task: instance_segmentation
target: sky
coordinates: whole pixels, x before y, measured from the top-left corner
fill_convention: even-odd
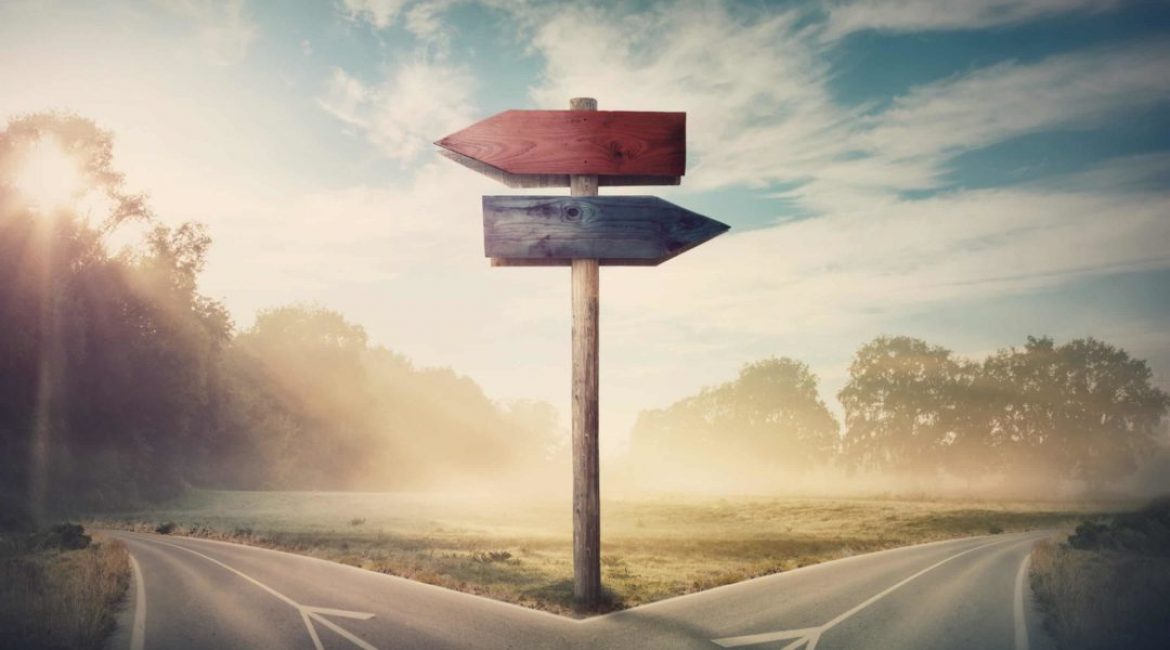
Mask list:
[[[820,378],[822,395],[833,410],[855,350],[876,336],[906,334],[975,358],[1039,335],[1101,338],[1149,361],[1159,385],[1170,384],[1170,2],[1118,0],[894,0],[596,3],[511,0],[226,0],[4,0],[0,5],[0,120],[43,110],[69,110],[91,118],[115,135],[115,163],[166,223],[205,222],[214,241],[201,289],[228,306],[239,328],[249,327],[257,310],[305,300],[335,309],[366,328],[370,338],[426,366],[449,366],[472,377],[495,399],[542,398],[568,416],[570,363],[569,272],[563,268],[491,268],[482,251],[481,195],[566,192],[508,189],[438,156],[432,141],[509,108],[567,108],[570,97],[593,96],[601,109],[686,111],[688,123],[688,169],[680,187],[602,188],[602,193],[654,194],[730,225],[732,231],[656,268],[603,268],[601,275],[601,441],[603,453],[621,452],[637,414],[734,377],[743,364],[773,355],[806,361]]]

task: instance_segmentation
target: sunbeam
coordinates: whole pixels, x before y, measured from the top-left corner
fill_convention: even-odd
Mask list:
[[[67,206],[76,199],[82,188],[83,179],[79,161],[68,153],[55,138],[42,137],[31,144],[22,165],[13,180],[13,186],[32,207],[44,213],[50,213]]]

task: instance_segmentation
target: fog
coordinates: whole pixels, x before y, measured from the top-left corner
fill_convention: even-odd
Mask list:
[[[0,186],[11,188],[29,155],[73,170],[67,192],[0,192],[0,409],[0,525],[59,512],[158,503],[191,489],[429,491],[526,500],[566,499],[571,483],[568,435],[554,405],[532,400],[496,401],[459,369],[417,367],[403,352],[371,344],[362,325],[317,304],[295,304],[263,310],[249,324],[236,323],[221,303],[200,293],[198,281],[212,240],[199,224],[163,225],[140,196],[126,192],[109,156],[112,137],[82,117],[48,114],[15,119],[0,136]],[[902,336],[878,336],[855,352],[845,387],[835,395],[821,395],[816,375],[798,358],[765,358],[745,365],[735,377],[637,417],[627,454],[604,460],[602,493],[610,499],[659,494],[969,497],[1047,499],[1139,496],[1170,491],[1166,419],[1170,397],[1153,385],[1149,365],[1108,342],[1090,338],[1061,341],[1033,336],[982,358],[964,358],[935,343]],[[99,197],[105,219],[74,204],[46,205],[51,197],[75,197],[80,193]],[[117,243],[128,228],[142,237],[130,246]]]

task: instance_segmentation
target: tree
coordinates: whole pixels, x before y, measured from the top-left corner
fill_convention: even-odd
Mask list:
[[[416,488],[432,484],[490,480],[542,461],[555,428],[555,410],[543,403],[517,402],[505,407],[491,401],[476,382],[449,369],[417,369],[404,357],[380,346],[370,346],[365,330],[327,307],[299,304],[261,311],[254,326],[241,333],[229,347],[222,366],[227,388],[220,411],[218,440],[231,441],[236,446],[219,454],[227,464],[219,481],[243,487],[261,486],[303,489],[376,488]]]
[[[371,415],[376,402],[362,359],[367,350],[367,336],[363,328],[346,320],[340,313],[314,305],[292,305],[259,312],[255,324],[236,338],[231,347],[228,371],[235,375],[230,380],[238,391],[228,397],[234,417],[221,424],[229,430],[220,437],[244,436],[250,440],[244,447],[260,456],[252,465],[250,481],[273,487],[332,489],[349,487],[353,479],[367,474],[366,470],[380,446],[375,438],[376,424]]]
[[[199,292],[198,280],[212,240],[201,225],[190,223],[167,227],[157,221],[141,195],[128,193],[112,164],[113,138],[85,118],[48,113],[13,120],[0,134],[0,407],[0,526],[28,523],[30,511],[126,505],[175,495],[188,486],[327,488],[415,488],[452,477],[493,478],[544,455],[555,419],[546,405],[516,403],[507,409],[491,401],[474,381],[449,369],[416,369],[400,354],[369,344],[365,331],[333,310],[298,304],[260,312],[254,326],[236,337],[225,307]],[[146,233],[137,243],[114,252],[111,235],[132,222]],[[48,185],[53,202],[37,201],[37,182]],[[28,171],[44,161],[51,165],[30,176]]]
[[[646,411],[640,414],[632,433],[632,452],[638,458],[660,460],[688,471],[709,472],[714,479],[738,476],[751,479],[775,480],[780,472],[800,472],[828,462],[835,452],[839,425],[818,395],[816,377],[805,364],[788,358],[770,358],[743,366],[736,380],[702,391],[661,410]]]
[[[920,474],[936,472],[943,466],[949,448],[961,440],[964,447],[973,444],[969,431],[960,436],[959,417],[965,406],[961,399],[965,384],[963,366],[950,351],[910,337],[879,337],[862,347],[856,354],[850,368],[850,380],[838,394],[845,413],[845,431],[842,450],[843,458],[850,467],[899,473]]]
[[[171,494],[199,474],[199,452],[210,432],[200,416],[215,390],[210,372],[217,350],[231,330],[224,308],[198,294],[196,280],[209,240],[196,225],[167,228],[156,223],[141,195],[128,193],[112,163],[112,137],[89,121],[72,115],[44,114],[14,119],[0,135],[0,278],[0,386],[0,457],[5,458],[0,487],[34,509],[114,503],[138,496]],[[109,235],[133,221],[147,226],[150,237],[118,254],[110,253]],[[54,203],[37,202],[37,182],[58,185]],[[46,161],[51,164],[29,183],[29,170]]]
[[[984,361],[982,372],[992,403],[988,425],[996,445],[1002,448],[1011,473],[1036,480],[1079,479],[1094,490],[1133,471],[1141,457],[1152,451],[1170,402],[1170,396],[1152,385],[1150,367],[1143,361],[1131,358],[1126,351],[1092,338],[1076,339],[1058,347],[1051,338],[1029,338],[1024,348],[1002,350]]]

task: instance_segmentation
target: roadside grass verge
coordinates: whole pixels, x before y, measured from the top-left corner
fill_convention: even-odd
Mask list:
[[[1116,516],[1103,521],[1086,521],[1063,543],[1043,542],[1032,551],[1031,580],[1034,592],[1045,615],[1045,625],[1062,650],[1102,650],[1116,648],[1135,650],[1163,650],[1170,647],[1170,618],[1167,607],[1170,602],[1170,500],[1162,499],[1135,513]]]
[[[108,515],[90,522],[95,526],[211,538],[295,552],[561,614],[573,614],[571,525],[568,504],[471,501],[422,496],[328,493],[197,492],[172,506],[152,511]],[[610,501],[603,504],[602,576],[607,592],[607,609],[621,609],[842,557],[911,544],[968,536],[1070,526],[1100,505],[867,499],[757,498]]]
[[[46,543],[43,535],[16,535],[0,533],[0,647],[33,650],[53,650],[60,649],[99,650],[114,628],[116,611],[128,588],[130,571],[127,551],[117,542],[86,543],[84,547]]]

